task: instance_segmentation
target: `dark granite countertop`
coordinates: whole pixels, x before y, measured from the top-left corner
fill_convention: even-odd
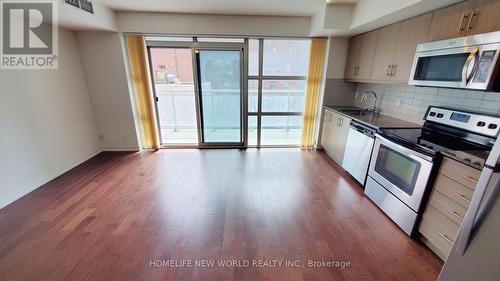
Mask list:
[[[366,115],[357,114],[351,111],[358,110],[363,110],[357,107],[351,106],[324,106],[324,108],[328,110],[332,110],[348,117],[356,121],[376,129],[389,128],[420,128],[421,125],[416,124],[382,114]]]

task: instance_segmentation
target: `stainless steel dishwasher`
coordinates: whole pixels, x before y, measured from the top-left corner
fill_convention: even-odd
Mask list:
[[[344,169],[362,185],[364,186],[367,174],[373,147],[376,130],[372,128],[355,121],[351,121],[348,134],[342,166]]]

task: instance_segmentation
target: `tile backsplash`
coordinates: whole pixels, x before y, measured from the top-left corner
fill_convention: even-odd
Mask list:
[[[500,115],[500,93],[496,92],[487,92],[467,90],[429,87],[402,86],[358,83],[356,87],[354,105],[361,107],[372,107],[373,101],[371,94],[362,104],[360,100],[364,92],[368,90],[374,91],[378,97],[377,106],[382,114],[391,116],[411,122],[422,124],[424,115],[429,105],[443,106],[471,111],[491,114]]]

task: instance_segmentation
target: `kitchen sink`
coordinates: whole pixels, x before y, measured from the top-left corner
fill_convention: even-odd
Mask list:
[[[374,115],[378,113],[378,112],[367,109],[349,109],[347,110],[342,110],[340,111],[347,114],[356,115]]]

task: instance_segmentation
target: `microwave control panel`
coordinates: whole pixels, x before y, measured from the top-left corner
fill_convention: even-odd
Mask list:
[[[488,51],[483,51],[480,56],[476,73],[474,76],[473,82],[476,83],[483,83],[487,82],[487,80],[492,69],[494,65],[495,57],[497,51],[495,50],[486,50]]]

